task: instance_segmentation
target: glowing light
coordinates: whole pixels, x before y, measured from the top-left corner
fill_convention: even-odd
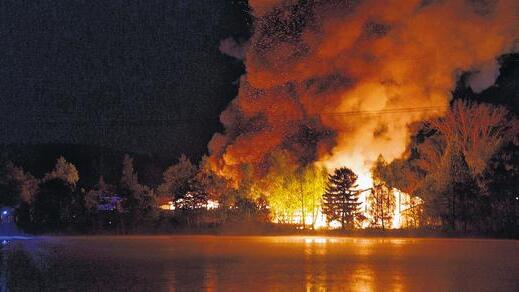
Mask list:
[[[358,188],[363,189],[367,189],[372,187],[373,185],[373,181],[370,174],[369,173],[359,172],[358,174],[357,185],[358,183]]]
[[[306,244],[310,244],[314,243],[323,244],[327,243],[327,239],[326,238],[318,237],[316,238],[305,238],[304,240]]]
[[[9,213],[7,211],[3,211],[2,213],[3,215],[7,215]]]
[[[170,201],[166,204],[164,204],[160,205],[160,209],[165,210],[175,210],[175,207],[173,201]]]
[[[392,229],[396,229],[401,228],[402,224],[401,220],[402,200],[404,196],[409,196],[399,190],[394,188],[393,193],[395,196],[396,203],[396,207],[394,211],[392,223],[391,227]]]
[[[317,213],[315,222],[314,222],[313,226],[315,229],[319,229],[326,228],[327,226],[326,218],[324,214],[322,212],[320,208],[315,212]],[[310,215],[305,216],[307,217],[305,221],[308,222],[312,222],[313,217]]]
[[[395,213],[394,213],[391,227],[392,229],[396,229],[401,228],[401,216],[399,212],[395,208]]]
[[[316,206],[315,210],[309,214],[306,214],[304,222],[305,224],[305,228],[322,229],[329,227],[326,220],[326,216],[322,212],[320,206]],[[291,218],[288,222],[280,220],[278,217],[274,216],[272,219],[272,223],[288,223],[296,225],[302,225],[303,223],[301,212],[299,209],[288,217]]]
[[[328,225],[330,229],[338,229],[342,227],[340,222],[335,220],[333,221],[331,221]]]
[[[207,210],[217,209],[219,207],[219,203],[218,201],[208,200],[207,203]]]

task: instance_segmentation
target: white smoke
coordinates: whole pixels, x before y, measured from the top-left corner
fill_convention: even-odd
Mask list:
[[[242,60],[245,58],[246,50],[246,44],[240,44],[233,39],[234,38],[230,37],[220,41],[220,45],[219,48],[220,52],[226,55],[233,57],[237,59]]]
[[[470,75],[468,80],[468,84],[475,93],[479,93],[493,85],[499,75],[499,71],[500,67],[496,60],[494,60],[482,65],[479,70],[474,72]]]

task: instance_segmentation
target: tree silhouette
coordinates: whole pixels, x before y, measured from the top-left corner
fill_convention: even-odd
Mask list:
[[[493,230],[502,233],[509,233],[506,235],[519,236],[519,140],[518,143],[511,143],[505,147],[493,157],[489,166],[485,174],[485,179],[488,193],[492,209],[491,217],[493,222]]]
[[[119,188],[120,193],[124,196],[123,206],[126,219],[130,225],[137,225],[146,221],[152,220],[157,215],[156,210],[156,199],[153,190],[147,186],[139,184],[138,180],[138,176],[134,169],[133,160],[130,156],[126,154],[123,159],[122,173]]]
[[[392,189],[383,184],[381,184],[373,187],[371,192],[368,198],[370,205],[369,213],[372,219],[372,225],[376,226],[380,226],[383,230],[391,226],[392,220],[396,205],[395,195]]]
[[[137,173],[134,171],[133,160],[128,154],[125,154],[123,159],[122,166],[122,172],[120,182],[120,186],[119,184],[120,189],[119,191],[125,195],[127,195],[136,189],[139,188],[138,177]]]
[[[81,199],[78,194],[68,182],[59,178],[53,178],[41,182],[38,191],[35,196],[29,210],[30,216],[29,222],[24,222],[22,228],[30,231],[45,232],[49,232],[62,231],[73,226],[76,221],[81,215]],[[27,223],[31,225],[26,226]]]
[[[194,185],[194,179],[197,173],[197,169],[196,165],[193,165],[189,159],[185,155],[181,155],[179,159],[177,164],[172,165],[165,170],[163,174],[163,183],[158,187],[158,191],[160,195],[171,197],[175,205],[175,209],[177,206],[178,200],[183,199],[192,189]]]
[[[56,164],[54,168],[51,172],[46,174],[44,180],[48,180],[59,179],[63,181],[73,187],[74,187],[79,180],[79,173],[75,166],[71,163],[67,162],[63,156],[60,156],[57,160]]]
[[[329,175],[326,190],[323,196],[323,213],[326,215],[328,222],[335,221],[340,221],[342,229],[350,228],[354,227],[355,220],[360,214],[359,192],[354,189],[358,186],[356,184],[357,176],[351,169],[344,167],[335,170],[333,174]]]
[[[22,167],[15,166],[12,162],[8,162],[4,169],[2,171],[0,178],[0,205],[11,206],[16,206],[22,203],[28,203],[32,200],[35,193],[37,193],[39,181],[29,173],[24,171]]]

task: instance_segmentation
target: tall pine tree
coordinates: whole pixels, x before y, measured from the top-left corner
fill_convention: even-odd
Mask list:
[[[333,174],[329,175],[325,193],[323,195],[323,212],[326,216],[328,222],[337,221],[341,223],[342,229],[350,228],[354,227],[355,218],[360,214],[359,192],[354,189],[358,186],[356,184],[357,176],[351,169],[344,167],[335,170]]]

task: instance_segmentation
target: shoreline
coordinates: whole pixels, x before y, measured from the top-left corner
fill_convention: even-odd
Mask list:
[[[519,240],[517,236],[492,235],[486,234],[445,232],[437,231],[428,231],[402,230],[361,230],[351,231],[325,230],[314,231],[310,230],[274,231],[262,231],[234,232],[227,230],[179,230],[171,232],[133,232],[123,233],[110,232],[88,233],[57,233],[39,234],[31,235],[27,234],[21,238],[18,236],[12,236],[2,235],[0,239],[12,240],[25,239],[23,240],[48,237],[95,237],[104,236],[108,237],[157,236],[217,236],[225,237],[227,236],[260,237],[305,236],[347,238],[399,238],[440,239],[466,239],[511,240]]]

